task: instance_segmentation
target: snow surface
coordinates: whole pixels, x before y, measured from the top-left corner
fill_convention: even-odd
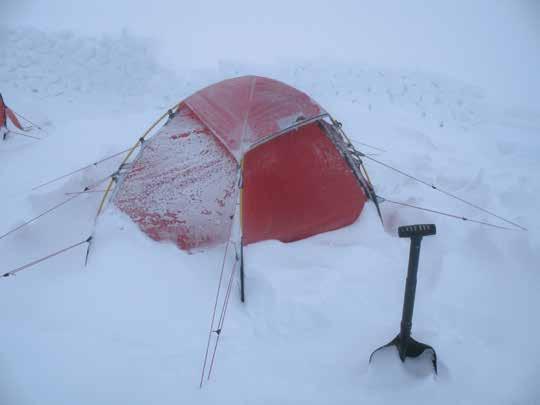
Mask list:
[[[115,170],[120,157],[33,193],[31,187],[130,146],[162,111],[212,81],[245,74],[266,75],[302,89],[335,116],[363,152],[380,153],[359,144],[365,142],[387,150],[376,157],[528,227],[528,232],[497,230],[383,203],[386,228],[382,229],[373,206],[369,203],[355,225],[290,244],[268,241],[245,249],[247,302],[241,305],[235,283],[211,380],[199,389],[200,374],[224,246],[194,254],[183,252],[173,244],[153,242],[112,205],[98,221],[88,267],[83,267],[83,246],[12,277],[0,279],[0,405],[51,404],[301,403],[540,403],[539,295],[540,223],[536,208],[540,205],[540,112],[538,108],[539,35],[537,4],[528,1],[496,6],[493,2],[458,3],[427,9],[414,2],[401,18],[396,6],[361,7],[350,3],[307,10],[292,4],[290,15],[279,9],[254,8],[241,1],[212,9],[203,5],[185,9],[169,1],[154,7],[109,5],[101,0],[86,4],[56,0],[49,2],[7,2],[4,26],[0,27],[0,90],[9,106],[44,127],[41,142],[13,135],[0,144],[0,185],[2,189],[0,233],[9,230]],[[56,212],[0,240],[1,272],[6,271],[89,236],[100,194],[81,195]],[[439,234],[423,241],[412,336],[437,348],[440,375],[432,375],[428,357],[402,364],[391,350],[379,354],[370,366],[367,361],[372,350],[393,338],[398,332],[409,243],[396,237],[397,225],[436,222]],[[494,219],[367,161],[369,174],[382,196],[484,220]],[[231,46],[252,35],[251,41],[267,41],[268,47]],[[339,21],[335,32],[321,29],[322,18]],[[353,10],[366,25],[355,24]],[[234,12],[248,8],[243,17]],[[309,22],[300,23],[303,11]]]

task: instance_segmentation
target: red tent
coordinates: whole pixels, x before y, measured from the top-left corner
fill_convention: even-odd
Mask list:
[[[199,91],[181,102],[164,126],[151,138],[144,142],[137,157],[127,166],[113,197],[114,204],[127,214],[153,239],[174,241],[183,250],[227,241],[230,235],[232,218],[238,205],[244,244],[271,239],[289,242],[348,225],[356,220],[373,189],[363,173],[359,156],[341,130],[340,125],[321,107],[307,95],[283,83],[263,77],[247,76],[223,81]]]
[[[8,118],[17,129],[23,130],[23,128],[16,116],[10,108],[5,105],[2,95],[0,93],[0,128],[8,129],[7,128],[7,122]]]

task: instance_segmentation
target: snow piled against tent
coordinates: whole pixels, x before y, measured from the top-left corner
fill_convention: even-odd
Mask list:
[[[534,403],[539,399],[540,351],[535,339],[538,334],[540,238],[537,208],[540,204],[540,186],[535,177],[540,167],[540,121],[537,114],[521,109],[495,109],[480,88],[434,74],[314,61],[297,63],[293,68],[224,63],[215,69],[171,73],[156,63],[146,43],[128,35],[94,38],[65,33],[1,29],[5,40],[0,48],[0,78],[3,96],[13,109],[37,120],[47,130],[40,142],[12,136],[0,145],[0,182],[3,191],[0,233],[17,225],[115,170],[116,161],[93,167],[76,176],[32,193],[32,186],[129,146],[165,108],[206,84],[235,75],[264,74],[299,87],[336,116],[361,150],[399,167],[527,226],[530,232],[502,231],[384,204],[385,230],[370,204],[354,225],[291,244],[268,241],[246,248],[247,304],[240,304],[235,284],[211,380],[200,390],[198,385],[223,247],[188,255],[171,244],[150,241],[128,218],[111,207],[98,222],[88,266],[83,267],[84,247],[53,259],[15,277],[0,279],[0,404],[158,404],[234,402],[277,403],[330,403],[351,402],[388,403]],[[89,236],[99,195],[82,195],[63,209],[0,241],[2,272]],[[367,361],[372,350],[394,337],[399,328],[408,244],[394,235],[397,225],[435,221],[439,235],[424,239],[412,336],[437,348],[440,374],[434,378],[427,358],[402,364],[392,351],[381,353],[370,366]],[[485,215],[366,161],[378,191],[385,197],[487,220]],[[387,150],[383,153],[361,145],[361,141]]]

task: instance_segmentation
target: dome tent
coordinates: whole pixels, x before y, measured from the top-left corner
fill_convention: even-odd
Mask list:
[[[17,129],[24,130],[23,126],[21,124],[15,114],[4,102],[4,101],[2,96],[0,92],[0,136],[4,140],[6,139],[6,135],[10,132],[8,128],[8,119]]]
[[[307,95],[285,84],[264,77],[246,76],[219,82],[195,93],[160,116],[130,148],[117,152],[35,186],[32,191],[42,188],[127,153],[116,171],[78,192],[71,193],[66,199],[0,235],[1,240],[86,193],[104,192],[96,216],[100,215],[108,200],[130,217],[149,236],[155,240],[171,241],[186,250],[227,242],[234,244],[242,271],[242,246],[259,241],[271,239],[290,242],[352,224],[360,214],[366,201],[372,201],[383,223],[379,203],[383,202],[499,229],[527,231],[522,225],[405,171],[356,150],[341,128],[341,124]],[[362,161],[365,158],[371,161],[512,226],[508,226],[385,198],[376,194]],[[87,244],[85,259],[86,265],[94,236],[95,225],[89,237],[3,274],[8,277],[76,247]],[[6,130],[7,118],[20,125],[15,113],[32,125],[22,130],[41,128],[6,107],[0,95],[0,129]],[[158,131],[152,132],[167,115],[168,119]],[[95,189],[108,179],[109,183],[105,190]],[[366,144],[362,144],[381,151],[385,150]]]
[[[242,230],[245,244],[274,238],[286,242],[296,240],[351,224],[358,217],[369,194],[369,183],[358,168],[351,164],[353,158],[337,127],[327,121],[329,114],[304,93],[277,81],[261,77],[247,76],[223,81],[201,90],[180,103],[165,125],[143,145],[138,155],[128,167],[113,197],[114,204],[133,219],[154,240],[171,240],[184,249],[207,246],[227,240],[236,201],[240,197]],[[240,182],[243,191],[238,194]]]
[[[163,127],[141,146],[139,153],[124,169],[111,201],[153,239],[173,241],[182,249],[203,247],[226,241],[229,237],[236,204],[240,206],[243,244],[272,239],[288,242],[349,225],[358,218],[367,199],[373,194],[370,183],[363,174],[358,155],[330,115],[306,94],[275,80],[251,75],[222,81],[199,91],[178,104]]]

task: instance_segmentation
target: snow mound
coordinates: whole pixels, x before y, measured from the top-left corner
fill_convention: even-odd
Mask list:
[[[115,102],[138,101],[162,95],[166,104],[170,103],[169,97],[174,94],[178,97],[174,90],[177,81],[173,73],[158,65],[155,60],[150,43],[134,37],[124,31],[120,36],[104,36],[100,38],[86,37],[69,32],[43,32],[33,29],[20,29],[0,28],[0,35],[2,42],[0,49],[0,82],[9,86],[13,92],[30,92],[39,98],[45,100],[56,98],[74,101],[102,99],[103,103],[111,104],[111,97]]]

